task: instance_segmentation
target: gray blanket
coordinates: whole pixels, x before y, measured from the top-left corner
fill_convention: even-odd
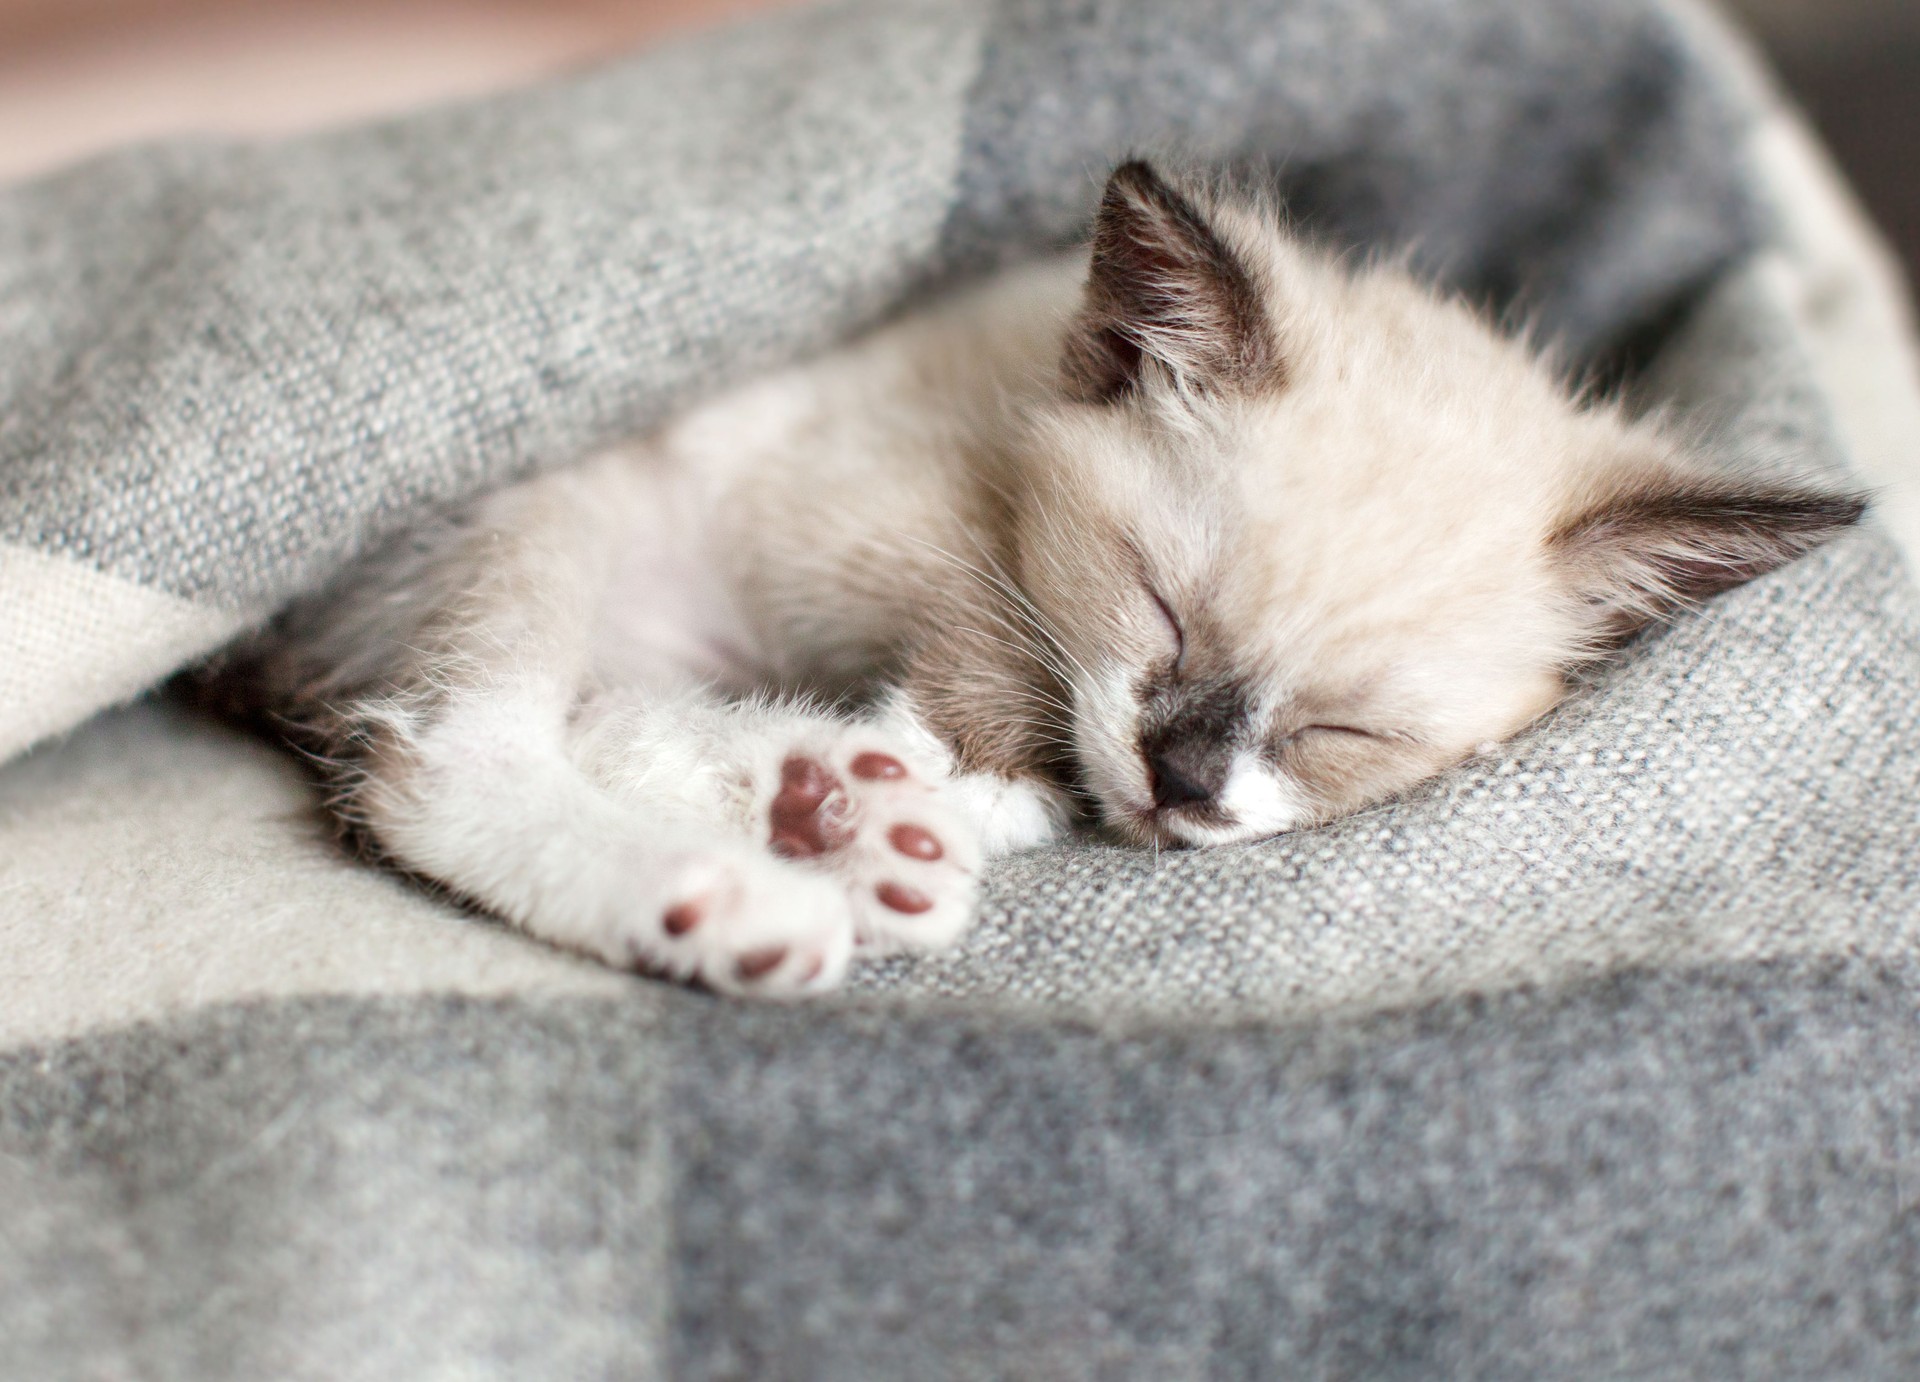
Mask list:
[[[864,0],[787,14],[512,96],[270,147],[180,143],[117,155],[0,195],[0,754],[42,745],[0,773],[0,1376],[1084,1378],[1910,1376],[1920,1364],[1920,596],[1901,561],[1920,415],[1898,290],[1818,157],[1727,33],[1683,0],[1215,0],[1181,6],[1069,0]],[[871,966],[832,1004],[764,1011],[595,971],[339,858],[289,762],[179,709],[149,702],[43,743],[213,648],[429,508],[646,426],[704,388],[833,341],[943,283],[1075,236],[1111,159],[1142,147],[1273,166],[1303,220],[1342,242],[1415,245],[1423,263],[1692,420],[1728,466],[1789,460],[1889,485],[1888,518],[1646,640],[1524,740],[1363,818],[1248,848],[1161,856],[1084,844],[1017,857],[993,875],[982,927],[952,956]]]

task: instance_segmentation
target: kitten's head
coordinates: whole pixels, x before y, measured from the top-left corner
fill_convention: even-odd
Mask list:
[[[1391,266],[1347,267],[1287,236],[1270,208],[1251,198],[1171,181],[1136,161],[1112,174],[1098,214],[1084,304],[1067,340],[1060,397],[1033,418],[1030,498],[1014,520],[1017,579],[1058,639],[1077,765],[1106,822],[1135,839],[1199,845],[1249,839],[1336,817],[1388,797],[1524,727],[1564,696],[1568,673],[1644,625],[1789,561],[1860,518],[1860,498],[1808,484],[1743,480],[1714,472],[1653,424],[1631,421],[1613,404],[1578,400],[1523,346]]]

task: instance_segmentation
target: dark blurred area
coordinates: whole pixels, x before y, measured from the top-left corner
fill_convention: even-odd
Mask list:
[[[1910,280],[1920,281],[1920,0],[1729,0],[1760,35],[1781,75],[1814,121],[1875,218],[1904,258]]]

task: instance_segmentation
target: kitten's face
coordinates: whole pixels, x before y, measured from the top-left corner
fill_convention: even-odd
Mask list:
[[[1579,407],[1524,350],[1393,270],[1346,271],[1282,236],[1261,209],[1169,185],[1140,163],[1114,174],[1097,224],[1087,306],[1067,348],[1066,402],[1033,420],[1031,491],[1015,523],[1018,579],[1058,641],[1078,768],[1106,823],[1136,840],[1195,845],[1250,839],[1330,819],[1385,799],[1528,724],[1563,695],[1565,671],[1646,621],[1788,560],[1859,516],[1857,499],[1795,487],[1736,488],[1688,461],[1670,440],[1603,407]]]

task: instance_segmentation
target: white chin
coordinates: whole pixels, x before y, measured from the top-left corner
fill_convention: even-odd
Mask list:
[[[1288,827],[1279,826],[1252,825],[1239,822],[1224,823],[1210,826],[1166,820],[1156,822],[1156,828],[1173,843],[1194,847],[1209,847],[1251,842],[1271,837],[1284,832]]]
[[[1310,815],[1295,784],[1250,753],[1236,757],[1218,802],[1227,821],[1212,825],[1165,819],[1155,822],[1161,833],[1182,844],[1200,847],[1249,842],[1281,834],[1302,824]]]

